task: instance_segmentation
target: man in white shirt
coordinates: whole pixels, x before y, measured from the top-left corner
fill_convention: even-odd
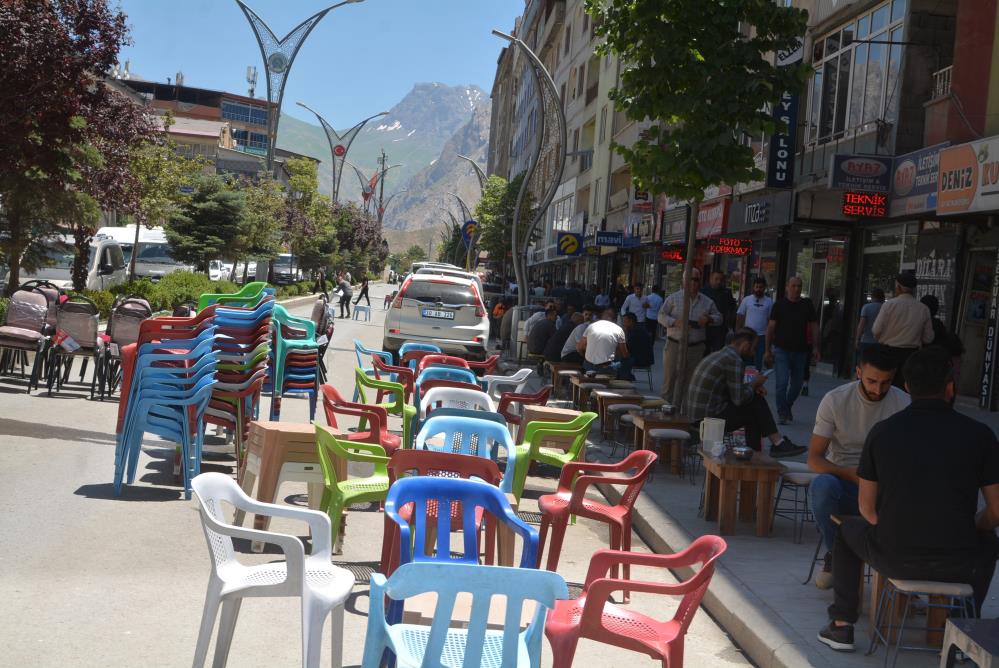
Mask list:
[[[650,290],[643,303],[645,310],[645,322],[653,342],[655,342],[658,328],[658,314],[664,302],[661,288],[655,287]]]
[[[588,371],[614,371],[618,379],[625,379],[631,376],[632,361],[626,343],[626,336],[623,328],[615,322],[617,313],[612,307],[607,307],[601,314],[601,319],[591,324],[585,331],[575,350],[584,356],[584,368]]]
[[[759,337],[755,351],[754,363],[757,370],[763,371],[765,347],[765,337],[773,304],[773,300],[765,294],[766,288],[766,279],[759,275],[753,282],[753,290],[751,294],[744,297],[738,308],[736,318],[737,322],[736,326],[737,330],[746,327],[754,330]]]
[[[645,312],[644,301],[642,297],[642,293],[644,287],[642,283],[636,283],[633,287],[633,292],[626,297],[621,308],[621,316],[630,313],[635,315],[639,324],[644,323],[646,317]]]
[[[831,555],[836,535],[836,527],[831,519],[832,514],[859,515],[857,469],[867,436],[874,425],[907,407],[910,402],[909,394],[891,385],[896,372],[891,352],[885,346],[873,345],[864,349],[856,370],[857,382],[844,384],[826,393],[819,405],[808,454],[808,467],[819,475],[811,481],[809,497],[811,508],[827,551],[822,571],[816,577],[816,585],[824,590],[832,586],[832,572]]]
[[[700,292],[701,280],[701,273],[694,268],[691,273],[686,289],[677,291],[666,298],[658,316],[658,322],[667,329],[667,338],[664,351],[664,377],[662,389],[662,395],[665,401],[678,407],[686,398],[686,390],[690,385],[695,369],[705,354],[705,335],[707,325],[720,325],[723,321],[723,317],[712,300]],[[685,369],[679,369],[679,351],[685,294],[691,301],[689,314],[688,349]]]
[[[588,305],[583,307],[582,318],[582,322],[573,329],[561,350],[560,356],[563,362],[570,362],[582,364],[584,360],[582,355],[577,350],[577,345],[582,339],[586,330],[592,322],[593,312],[593,307]]]

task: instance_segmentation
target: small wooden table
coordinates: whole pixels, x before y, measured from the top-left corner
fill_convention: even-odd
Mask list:
[[[660,411],[651,413],[641,412],[632,412],[634,429],[634,439],[633,446],[635,450],[642,449],[651,449],[649,442],[648,432],[653,429],[667,428],[688,431],[694,422],[692,418],[681,415],[668,415]],[[672,472],[677,474],[681,471],[682,452],[680,443],[675,441],[669,452],[664,449],[660,454],[662,464],[669,463]]]
[[[556,398],[561,395],[562,376],[558,375],[560,371],[576,370],[582,374],[582,365],[570,362],[547,362],[551,375],[551,383],[553,386],[553,394]]]
[[[959,649],[980,668],[989,668],[999,665],[999,620],[969,619],[948,619],[946,623],[941,658],[940,668],[950,668],[955,665],[954,649]]]
[[[610,406],[620,404],[636,404],[641,405],[644,396],[636,393],[632,390],[626,390],[616,391],[613,387],[608,387],[604,390],[593,392],[613,392],[609,395],[597,393],[597,411],[598,417],[601,423],[601,435],[606,437],[607,431],[607,411]]]
[[[589,395],[589,389],[581,388],[581,384],[598,383],[607,387],[611,378],[608,376],[596,376],[591,378],[582,375],[571,378],[571,398],[575,407],[581,410],[585,410],[588,405]]]
[[[755,512],[756,536],[769,537],[774,491],[775,486],[785,468],[779,462],[757,451],[750,461],[740,461],[728,452],[720,458],[714,458],[701,450],[705,471],[704,504],[704,518],[709,521],[717,520],[719,535],[732,535],[735,531],[738,499],[738,518],[743,521],[753,521]]]

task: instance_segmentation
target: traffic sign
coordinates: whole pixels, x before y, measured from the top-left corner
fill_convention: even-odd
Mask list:
[[[462,225],[461,232],[463,242],[466,247],[470,246],[473,238],[477,235],[477,222],[473,220],[469,220]]]

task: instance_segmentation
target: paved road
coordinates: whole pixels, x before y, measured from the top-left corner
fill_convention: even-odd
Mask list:
[[[111,487],[116,402],[88,401],[82,387],[73,387],[56,396],[25,394],[22,380],[3,378],[0,382],[0,538],[6,548],[0,552],[0,627],[4,646],[0,666],[179,666],[190,665],[209,571],[208,553],[193,502],[185,502],[169,468],[172,448],[154,436],[146,439],[136,484],[115,499]],[[300,661],[300,612],[296,599],[252,599],[243,604],[230,656],[232,666],[293,666]],[[345,666],[360,663],[367,609],[367,578],[380,554],[382,523],[379,512],[351,511],[343,555],[336,560],[355,571],[359,579],[345,619]],[[388,286],[372,285],[372,321],[338,321],[330,356],[331,381],[343,392],[351,391],[354,360],[352,341],[356,337],[369,346],[380,347],[383,316],[381,303]],[[703,611],[696,617],[687,638],[687,663],[691,666],[748,665],[747,660]],[[559,568],[570,582],[582,582],[590,554],[607,543],[604,526],[583,521],[569,529]],[[583,640],[577,654],[577,665],[611,666],[654,665],[641,656]],[[633,606],[668,617],[675,604],[633,595]],[[288,421],[307,421],[307,401],[286,398],[282,417]],[[207,454],[204,469],[232,472],[233,458],[222,450]],[[278,494],[284,502],[304,503],[305,486],[289,482]],[[554,479],[530,479],[528,487],[538,493],[554,490]],[[278,554],[239,554],[248,563],[275,560]],[[274,522],[274,530],[302,533],[297,525]],[[304,315],[311,307],[299,306],[293,310]],[[662,577],[638,572],[633,577]],[[546,645],[545,665],[551,665]]]

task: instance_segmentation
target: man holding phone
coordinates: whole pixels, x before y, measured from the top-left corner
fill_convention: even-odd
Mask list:
[[[666,328],[667,338],[664,350],[664,379],[662,387],[662,396],[666,402],[682,409],[681,404],[685,398],[684,388],[690,387],[690,381],[696,367],[705,354],[706,327],[710,325],[720,325],[723,321],[723,317],[712,300],[700,292],[701,274],[697,269],[692,269],[686,288],[669,295],[664,302],[658,316],[658,322]],[[681,344],[684,302],[687,298],[691,299],[689,312],[688,349],[685,368],[679,369],[679,351]]]
[[[752,329],[744,328],[737,331],[728,345],[704,358],[695,369],[687,394],[686,413],[695,420],[707,417],[725,419],[725,433],[744,428],[747,446],[760,451],[762,438],[766,437],[771,442],[770,455],[775,458],[795,456],[804,452],[806,448],[797,445],[779,434],[767,401],[764,386],[767,376],[761,373],[750,383],[745,382],[745,365],[743,359],[751,355],[756,345],[758,336]]]

